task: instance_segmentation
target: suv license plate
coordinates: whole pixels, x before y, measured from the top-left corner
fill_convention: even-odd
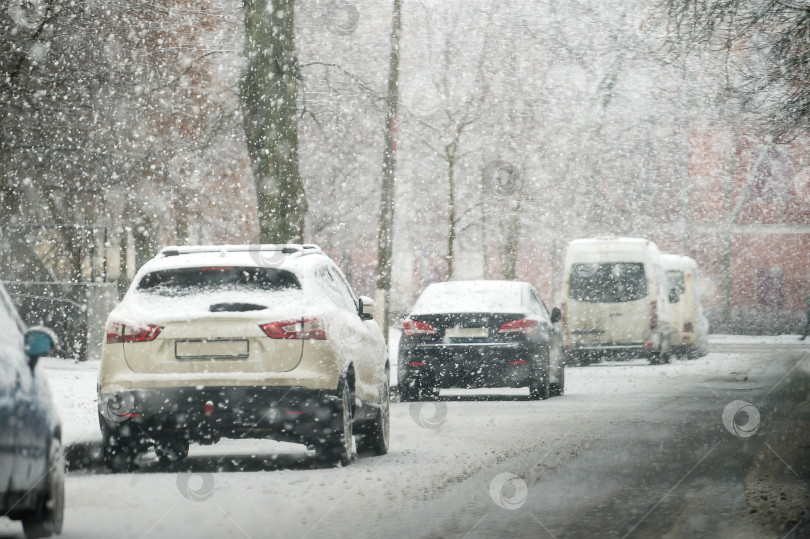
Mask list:
[[[177,359],[244,359],[249,357],[249,344],[247,339],[218,339],[216,340],[177,340],[175,343],[175,355]]]

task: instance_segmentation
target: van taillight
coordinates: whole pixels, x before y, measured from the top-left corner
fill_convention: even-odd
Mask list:
[[[106,329],[106,343],[111,344],[135,342],[146,342],[153,341],[162,331],[163,327],[153,325],[133,326],[117,322],[110,322]]]
[[[654,330],[658,328],[658,324],[657,301],[651,301],[651,306],[650,329]]]

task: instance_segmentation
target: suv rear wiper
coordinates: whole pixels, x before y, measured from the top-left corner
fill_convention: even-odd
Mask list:
[[[265,310],[268,306],[248,303],[220,303],[216,304],[212,304],[209,308],[210,312],[243,312]]]

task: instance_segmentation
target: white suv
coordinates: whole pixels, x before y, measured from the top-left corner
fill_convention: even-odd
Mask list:
[[[372,316],[375,306],[371,299],[355,296],[339,268],[316,246],[312,245],[167,247],[139,270],[122,302],[109,316],[100,370],[98,403],[105,461],[111,470],[132,469],[138,456],[153,445],[160,462],[170,464],[187,456],[189,442],[212,444],[221,438],[268,438],[306,444],[322,461],[347,464],[351,459],[355,443],[358,453],[386,454],[389,440],[389,364],[383,336]]]

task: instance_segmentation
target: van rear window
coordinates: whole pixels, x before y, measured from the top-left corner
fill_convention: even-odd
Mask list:
[[[273,291],[302,288],[300,284],[294,275],[286,271],[273,268],[219,266],[215,267],[206,267],[186,268],[157,271],[145,275],[138,284],[138,290],[146,292],[172,296],[204,292],[231,291]]]
[[[686,288],[685,285],[685,280],[683,271],[677,270],[667,270],[668,286],[669,289],[676,289],[679,295],[684,293]]]
[[[569,285],[569,296],[575,300],[594,303],[609,303],[630,301],[644,298],[647,294],[647,282],[643,263],[612,262],[611,263],[572,264]]]

